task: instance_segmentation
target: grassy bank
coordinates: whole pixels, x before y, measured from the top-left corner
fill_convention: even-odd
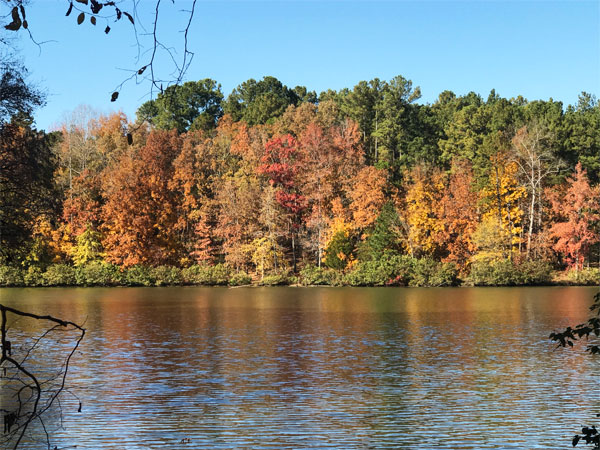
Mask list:
[[[430,259],[417,259],[402,255],[390,255],[377,260],[357,263],[349,270],[343,271],[307,265],[296,274],[281,272],[266,274],[262,277],[235,270],[226,264],[206,265],[195,265],[185,268],[166,266],[153,267],[137,266],[126,268],[102,262],[94,262],[79,267],[63,264],[50,265],[46,267],[31,266],[27,268],[0,265],[0,286],[6,287],[69,286],[178,286],[182,285],[235,286],[253,285],[266,286],[284,285],[369,286],[410,286],[414,287],[473,286],[579,285],[596,285],[600,283],[600,269],[592,268],[576,271],[561,272],[553,270],[552,266],[546,262],[536,261],[527,261],[517,264],[507,261],[479,263],[473,263],[469,274],[459,274],[454,264],[437,262]]]

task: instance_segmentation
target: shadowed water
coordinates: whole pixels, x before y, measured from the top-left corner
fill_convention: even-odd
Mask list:
[[[586,288],[465,288],[447,289],[369,288],[96,288],[92,289],[1,289],[2,303],[33,312],[46,313],[85,324],[88,334],[70,372],[70,384],[83,401],[82,413],[67,399],[64,410],[64,429],[52,433],[53,445],[92,449],[338,448],[342,449],[415,448],[481,449],[486,448],[568,448],[573,434],[600,410],[600,397],[585,394],[599,382],[593,359],[579,350],[555,350],[547,335],[553,330],[586,320],[595,290]]]

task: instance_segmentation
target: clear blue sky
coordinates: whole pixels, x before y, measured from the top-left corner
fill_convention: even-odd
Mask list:
[[[351,1],[200,1],[190,35],[190,49],[196,53],[185,80],[212,78],[221,83],[225,96],[246,79],[273,75],[289,86],[304,85],[317,92],[354,86],[358,81],[376,78],[387,80],[400,74],[422,88],[422,102],[434,102],[441,91],[448,89],[460,95],[472,90],[484,96],[493,88],[502,96],[510,98],[520,94],[530,100],[554,98],[568,104],[575,103],[581,90],[600,95],[600,1],[567,0],[558,2],[544,1]],[[106,23],[100,21],[95,28],[88,22],[77,26],[75,13],[65,18],[68,4],[63,0],[33,0],[28,10],[29,25],[37,41],[49,41],[39,49],[24,36],[18,42],[18,49],[31,73],[30,79],[48,93],[48,105],[36,113],[38,128],[47,129],[80,104],[87,104],[103,112],[121,109],[132,118],[138,106],[148,98],[149,84],[125,84],[117,103],[110,103],[110,94],[129,74],[121,69],[135,69],[142,64],[136,62],[137,50],[132,26],[125,20],[113,25],[109,36],[102,33]],[[180,48],[185,16],[179,10],[189,8],[192,2],[184,0],[163,0],[159,30],[168,44]],[[140,23],[151,25],[148,13],[154,1],[142,0],[139,5]],[[138,30],[144,45],[143,30]]]

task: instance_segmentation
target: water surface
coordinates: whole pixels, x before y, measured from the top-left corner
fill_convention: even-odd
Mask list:
[[[595,289],[591,288],[279,288],[96,288],[0,289],[1,303],[38,313],[47,313],[84,324],[89,332],[70,372],[70,385],[83,401],[82,413],[65,400],[64,429],[52,433],[53,445],[83,449],[341,448],[345,449],[412,448],[482,449],[487,448],[569,448],[571,436],[600,410],[600,396],[586,393],[599,385],[593,359],[578,350],[555,350],[547,335],[551,331],[586,319]]]

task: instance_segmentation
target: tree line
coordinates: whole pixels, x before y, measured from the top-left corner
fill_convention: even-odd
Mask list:
[[[300,281],[333,284],[371,285],[514,284],[550,282],[553,270],[562,270],[576,281],[597,280],[600,257],[600,106],[593,94],[581,93],[577,105],[564,106],[561,102],[499,97],[493,90],[486,99],[472,92],[461,96],[444,90],[433,104],[419,104],[420,89],[400,75],[389,81],[362,81],[352,88],[316,94],[304,87],[289,88],[273,77],[243,82],[226,99],[217,81],[207,79],[171,87],[139,107],[135,121],[121,113],[104,116],[80,110],[51,134],[34,129],[30,112],[6,114],[0,129],[1,204],[0,229],[0,282],[16,284],[30,273],[30,285],[58,264],[71,280],[78,269],[111,267],[113,281],[126,271],[179,271],[173,282],[194,282],[202,272],[215,267],[240,280]]]

